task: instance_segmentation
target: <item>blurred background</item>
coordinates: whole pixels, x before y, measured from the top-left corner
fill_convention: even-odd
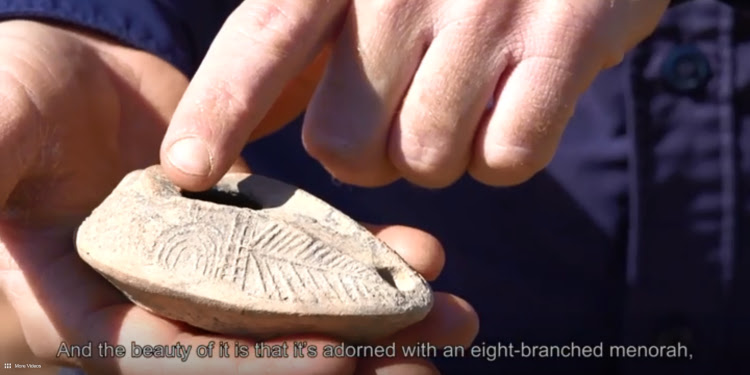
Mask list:
[[[7,363],[32,364],[38,364],[42,365],[42,369],[5,369],[4,366],[0,367],[0,375],[11,374],[42,375],[56,375],[60,369],[43,363],[34,356],[26,344],[20,325],[16,316],[10,305],[2,292],[0,292],[0,360],[3,364]]]

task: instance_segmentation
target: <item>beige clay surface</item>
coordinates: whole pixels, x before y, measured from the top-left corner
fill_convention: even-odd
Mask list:
[[[137,304],[157,314],[214,332],[250,336],[261,339],[296,333],[323,333],[351,342],[366,342],[389,335],[422,319],[432,307],[433,297],[429,284],[389,247],[353,220],[321,200],[295,187],[257,175],[230,173],[211,191],[202,193],[183,193],[167,179],[158,165],[128,174],[108,198],[84,221],[77,232],[76,243],[80,256]]]

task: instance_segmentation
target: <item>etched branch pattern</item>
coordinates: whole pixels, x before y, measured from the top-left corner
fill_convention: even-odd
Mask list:
[[[375,270],[297,229],[285,223],[272,220],[262,220],[254,214],[240,213],[225,224],[207,221],[212,215],[197,215],[192,211],[194,222],[168,228],[158,235],[155,246],[157,262],[172,272],[195,272],[209,279],[231,282],[244,292],[259,298],[282,301],[315,303],[334,300],[346,303],[360,301],[373,298],[390,300],[396,297],[386,286]]]

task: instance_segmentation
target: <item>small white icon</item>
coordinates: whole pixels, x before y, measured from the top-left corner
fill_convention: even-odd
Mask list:
[[[4,369],[11,369],[11,363],[4,363]]]

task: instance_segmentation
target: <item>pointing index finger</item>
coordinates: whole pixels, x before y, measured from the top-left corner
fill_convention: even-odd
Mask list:
[[[317,54],[345,9],[346,0],[312,0],[306,1],[284,0],[246,0],[234,11],[221,29],[176,110],[162,145],[161,160],[167,175],[178,185],[189,190],[204,190],[212,186],[229,168],[253,131],[285,87],[286,83],[300,72]]]

